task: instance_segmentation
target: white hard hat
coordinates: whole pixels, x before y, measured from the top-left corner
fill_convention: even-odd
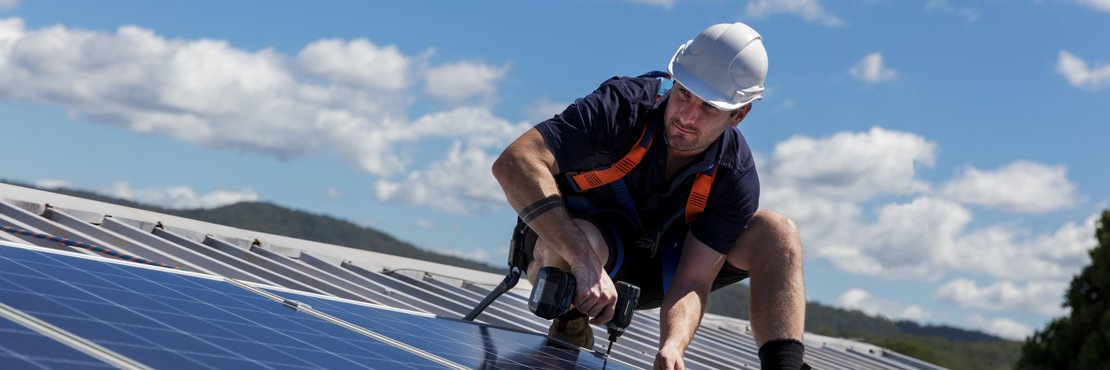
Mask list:
[[[669,63],[668,70],[676,80],[701,99],[721,110],[734,110],[761,98],[768,67],[768,58],[760,35],[752,28],[742,23],[738,22],[731,24],[717,24],[706,29],[694,39],[680,46]]]

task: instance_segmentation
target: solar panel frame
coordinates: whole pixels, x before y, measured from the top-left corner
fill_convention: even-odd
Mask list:
[[[261,283],[294,287],[298,289],[315,291],[315,288],[311,288],[274,272],[261,267],[248,260],[231,255],[226,252],[200,243],[162,228],[155,227],[150,233],[155,236],[186,249],[191,250],[215,260],[237,268],[259,279],[246,279]]]
[[[44,218],[85,234],[103,242],[107,246],[126,246],[130,250],[136,251],[136,255],[151,260],[168,264],[183,270],[212,274],[212,272],[186,260],[121,235],[105,228],[99,227],[84,220],[53,207],[48,207],[43,214]]]
[[[121,221],[109,216],[105,216],[100,226],[136,241],[173,255],[202,267],[214,274],[237,279],[272,283],[239,268],[211,258],[205,255],[176,244],[142,230],[130,224]]]
[[[75,369],[104,368],[114,369],[121,365],[114,366],[88,353],[60,341],[56,336],[64,333],[55,333],[54,338],[43,333],[54,329],[43,325],[31,317],[0,302],[0,364],[6,369],[36,368],[41,369],[60,369],[71,368]]]
[[[296,258],[289,258],[267,249],[256,246],[252,248],[252,252],[265,256],[281,263],[335,284],[357,292],[374,300],[368,302],[420,312],[431,313],[426,308],[411,304],[406,300],[402,300],[397,293],[378,283],[360,276],[338,266],[327,263],[303,252]]]

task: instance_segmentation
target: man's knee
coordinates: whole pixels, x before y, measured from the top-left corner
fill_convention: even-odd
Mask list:
[[[536,240],[533,249],[533,258],[527,270],[530,276],[541,267],[550,266],[558,267],[562,269],[569,270],[570,266],[562,256],[546,243],[544,239],[540,238]],[[573,220],[578,227],[583,233],[590,245],[588,247],[592,249],[599,259],[599,262],[604,265],[607,261],[609,254],[608,246],[604,237],[598,227],[588,220],[575,218]]]
[[[780,264],[792,264],[801,265],[802,257],[802,245],[799,231],[796,225],[790,218],[776,211],[760,210],[754,214],[747,228],[738,239],[733,249],[736,255],[730,252],[729,261],[739,267],[748,266],[757,261],[773,261]]]

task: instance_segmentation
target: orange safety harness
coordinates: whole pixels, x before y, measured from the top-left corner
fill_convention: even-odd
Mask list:
[[[578,192],[583,192],[618,181],[628,174],[641,161],[653,142],[653,135],[646,122],[637,144],[624,157],[612,165],[584,172],[569,172],[567,176],[572,187]],[[714,165],[705,171],[698,173],[691,188],[685,208],[685,223],[692,223],[705,209],[712,185],[718,166]]]

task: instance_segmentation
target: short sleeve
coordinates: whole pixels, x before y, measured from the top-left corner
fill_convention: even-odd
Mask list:
[[[651,78],[637,78],[615,77],[606,81],[590,94],[578,99],[559,114],[534,126],[542,135],[561,170],[586,170],[600,164],[606,164],[630,142],[639,135],[635,124],[640,114],[650,108],[655,99],[655,92],[658,88],[658,80]]]
[[[690,230],[697,239],[722,254],[727,254],[734,244],[739,235],[747,226],[757,209],[760,191],[758,177],[754,166],[750,166],[746,171],[727,171],[719,174],[726,175],[715,180],[705,212],[698,216],[691,226]]]

